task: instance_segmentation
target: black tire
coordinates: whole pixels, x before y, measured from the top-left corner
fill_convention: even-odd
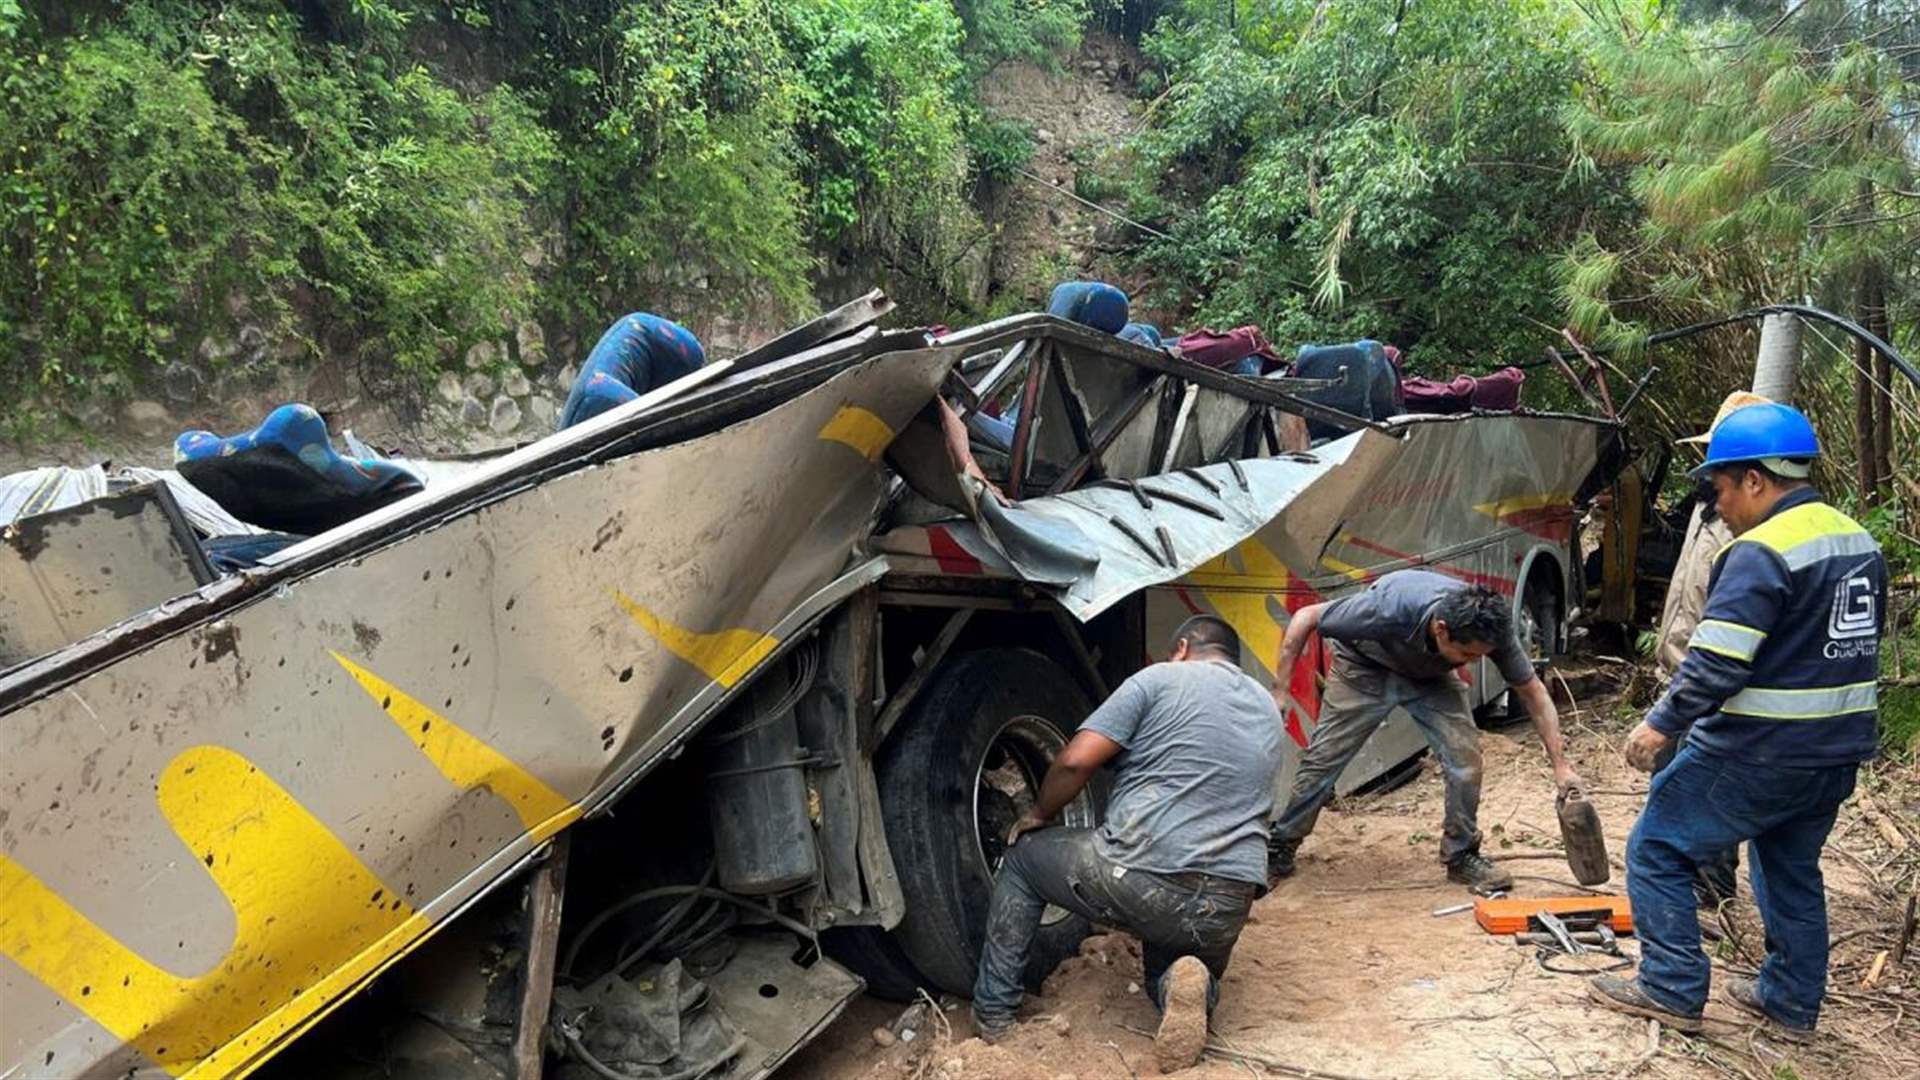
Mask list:
[[[822,948],[829,956],[863,978],[868,992],[878,997],[899,1002],[910,1002],[916,999],[918,988],[925,985],[930,989],[936,989],[923,978],[892,935],[875,927],[854,926],[827,929],[821,933]]]
[[[904,919],[891,935],[891,943],[919,976],[917,983],[961,995],[970,994],[982,945],[993,872],[1003,848],[1005,831],[1038,788],[1048,762],[1092,708],[1073,677],[1050,659],[1029,649],[996,648],[964,654],[945,662],[915,702],[877,762],[878,784],[889,844],[906,902]],[[1031,951],[1026,976],[1030,989],[1075,951],[1091,927],[1086,920],[1051,908]],[[1063,825],[1096,825],[1105,787],[1097,782],[1062,814]]]

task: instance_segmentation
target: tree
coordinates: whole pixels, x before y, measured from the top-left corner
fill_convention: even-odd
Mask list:
[[[1591,232],[1571,250],[1563,267],[1563,296],[1574,328],[1602,347],[1631,354],[1651,325],[1801,296],[1853,313],[1883,338],[1910,337],[1916,282],[1915,248],[1920,245],[1920,184],[1915,181],[1916,90],[1908,78],[1916,55],[1912,12],[1883,19],[1872,4],[1817,2],[1793,5],[1760,26],[1739,17],[1684,23],[1652,10],[1630,19],[1592,21],[1585,31],[1595,74],[1566,116],[1581,170],[1624,172],[1645,215],[1634,229],[1609,236]],[[1830,363],[1809,388],[1832,449],[1841,430],[1856,434],[1856,485],[1868,500],[1891,489],[1894,434],[1889,369],[1862,351],[1841,364]],[[1692,382],[1703,400],[1733,384],[1745,350],[1725,340],[1705,357],[1719,374]],[[1859,409],[1844,408],[1850,386]],[[1707,408],[1704,400],[1687,403],[1695,414]]]
[[[1535,0],[1362,0],[1334,5],[1288,0],[1271,5],[1242,5],[1230,31],[1212,3],[1199,0],[1162,24],[1147,46],[1163,67],[1170,88],[1154,108],[1155,124],[1138,142],[1133,207],[1172,237],[1143,245],[1139,261],[1169,301],[1189,308],[1196,322],[1260,322],[1275,341],[1295,343],[1370,335],[1412,347],[1411,362],[1434,369],[1482,366],[1538,356],[1541,328],[1557,319],[1553,260],[1582,225],[1628,208],[1598,173],[1569,174],[1562,111],[1582,70],[1570,23],[1560,7]]]

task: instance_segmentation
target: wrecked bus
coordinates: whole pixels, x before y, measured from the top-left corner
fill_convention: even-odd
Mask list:
[[[1538,652],[1556,649],[1577,591],[1571,545],[1579,507],[1604,481],[1620,432],[1606,420],[1514,412],[1364,422],[1298,396],[1327,384],[1231,376],[1046,316],[1023,316],[945,336],[875,329],[889,305],[875,293],[763,347],[219,576],[195,555],[211,524],[167,493],[9,532],[7,581],[31,582],[52,641],[0,673],[0,1076],[356,1075],[350,1023],[326,1040],[299,1038],[368,986],[404,1006],[349,1020],[383,1024],[381,1076],[405,1065],[460,1076],[767,1076],[866,987],[893,996],[969,989],[991,875],[1008,825],[1030,804],[1049,759],[1101,695],[1147,661],[1187,613],[1217,612],[1242,632],[1247,669],[1267,679],[1289,611],[1403,565],[1426,565],[1509,592]],[[981,479],[957,461],[935,397],[961,415],[1010,394],[1023,404],[1010,447],[975,447]],[[1382,776],[1419,752],[1419,736],[1402,716],[1381,730],[1342,788]],[[1036,972],[1076,947],[1085,922],[1053,912],[1034,951]],[[1307,663],[1287,732],[1304,745],[1318,708]],[[1309,448],[1287,431],[1302,414],[1351,433]],[[1498,675],[1485,664],[1471,673],[1476,705],[1498,698]],[[1097,790],[1065,812],[1070,824],[1098,820]]]

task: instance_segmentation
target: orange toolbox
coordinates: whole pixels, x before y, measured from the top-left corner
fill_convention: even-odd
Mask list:
[[[1533,923],[1533,916],[1542,911],[1549,912],[1576,929],[1585,929],[1604,921],[1615,934],[1631,934],[1633,927],[1630,902],[1626,896],[1598,895],[1565,897],[1477,899],[1473,905],[1476,922],[1490,934],[1505,935],[1545,929]]]

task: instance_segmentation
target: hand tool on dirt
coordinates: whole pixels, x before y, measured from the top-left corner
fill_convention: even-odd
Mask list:
[[[1585,947],[1573,937],[1572,933],[1565,922],[1549,911],[1541,910],[1535,917],[1555,943],[1559,950],[1569,955],[1580,955],[1586,951]]]
[[[1466,912],[1474,909],[1476,905],[1472,902],[1468,902],[1434,909],[1430,914],[1434,917],[1443,917]],[[1508,895],[1507,890],[1497,890],[1489,894],[1488,898],[1493,899],[1503,898]]]
[[[1551,933],[1530,931],[1512,935],[1513,943],[1518,947],[1541,946],[1555,947],[1558,939]],[[1584,946],[1603,946],[1607,943],[1600,931],[1567,931],[1573,941]]]
[[[1517,945],[1536,947],[1535,961],[1541,970],[1561,974],[1589,975],[1624,968],[1633,962],[1620,948],[1616,934],[1632,931],[1631,906],[1625,896],[1601,896],[1483,899],[1474,903],[1476,920],[1490,934],[1513,935]],[[1605,957],[1601,967],[1584,962],[1570,967],[1560,962],[1561,958],[1578,956]]]
[[[1589,930],[1604,922],[1616,934],[1631,933],[1633,928],[1631,905],[1627,897],[1610,895],[1556,897],[1482,898],[1474,902],[1475,921],[1490,934],[1502,935],[1545,931],[1537,917],[1542,910],[1556,916],[1574,930]]]

